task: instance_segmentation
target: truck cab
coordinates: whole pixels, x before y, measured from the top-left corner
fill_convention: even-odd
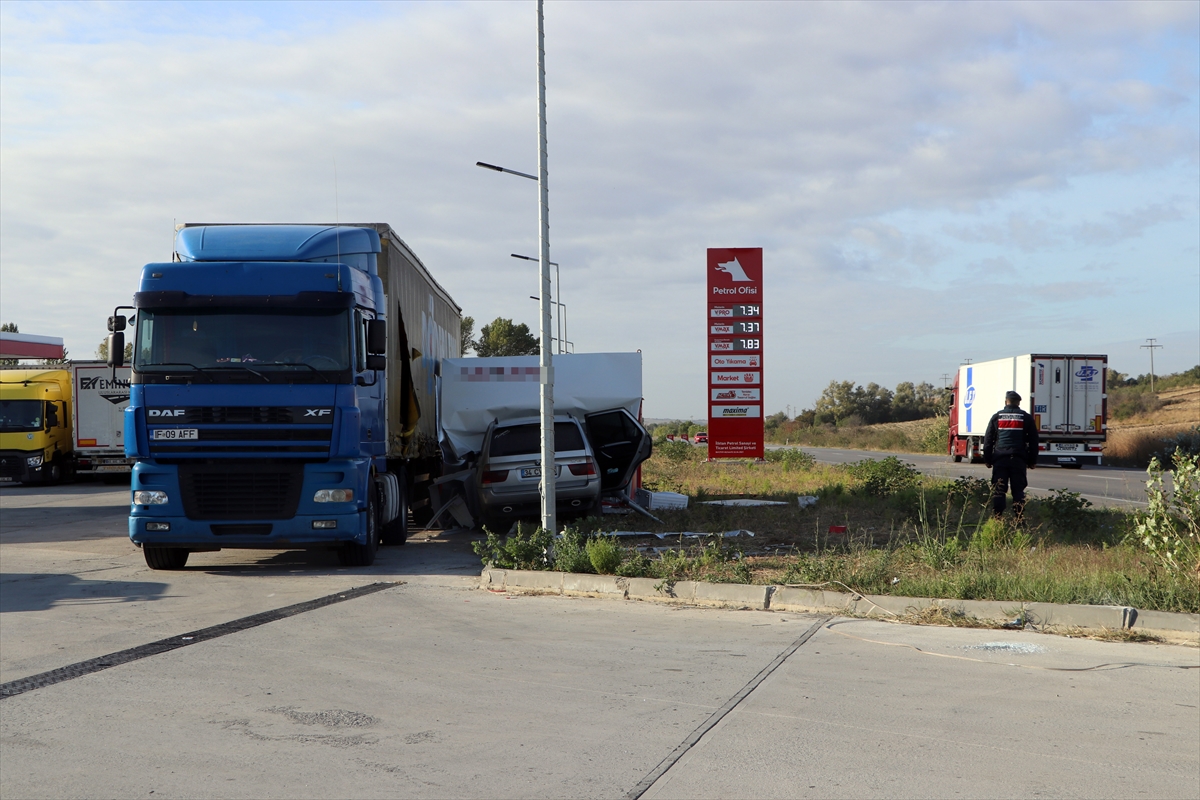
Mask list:
[[[117,309],[110,321],[110,358],[120,364],[126,329],[132,324],[133,354],[129,404],[125,411],[124,449],[134,460],[129,535],[153,569],[182,569],[190,552],[237,548],[335,547],[346,565],[370,565],[384,527],[406,514],[396,477],[387,473],[386,358],[386,300],[377,268],[381,237],[370,228],[302,225],[200,225],[178,231],[175,262],[146,264],[131,308]]]
[[[71,415],[71,376],[67,369],[5,369],[0,372],[0,482],[41,483],[57,482],[70,473],[72,452]]]

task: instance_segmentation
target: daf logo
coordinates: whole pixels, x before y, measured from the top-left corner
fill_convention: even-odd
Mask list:
[[[151,409],[147,412],[149,417],[167,417],[171,418],[178,417],[184,417],[186,409]]]
[[[306,409],[304,416],[307,417],[321,417],[331,415],[331,409],[327,408],[317,408],[315,409]]]

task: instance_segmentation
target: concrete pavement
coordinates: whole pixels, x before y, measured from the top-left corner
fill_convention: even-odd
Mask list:
[[[225,552],[200,554],[180,573],[150,572],[124,534],[126,487],[55,488],[0,491],[0,662],[6,680],[380,580],[405,581],[402,585],[0,700],[0,797],[628,797],[742,797],[933,796],[1194,797],[1200,794],[1200,669],[1200,650],[1170,645],[1107,644],[1027,633],[915,627],[854,620],[816,628],[814,615],[566,597],[517,596],[477,589],[479,563],[458,534],[387,549],[372,569],[341,569],[332,553]]]

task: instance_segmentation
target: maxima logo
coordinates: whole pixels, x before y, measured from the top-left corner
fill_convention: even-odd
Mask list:
[[[186,409],[148,409],[148,416],[151,418],[173,418],[182,417],[186,414]]]
[[[760,406],[756,405],[723,405],[719,406],[711,406],[711,418],[758,418],[760,415]]]

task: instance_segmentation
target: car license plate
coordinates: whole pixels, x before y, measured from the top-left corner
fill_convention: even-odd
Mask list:
[[[102,465],[96,467],[94,471],[98,473],[127,473],[131,472],[131,468],[127,466],[111,465]]]
[[[167,428],[153,430],[153,440],[198,440],[198,429]]]
[[[15,480],[14,478],[5,476],[4,477],[0,477],[0,483],[14,482]]]
[[[532,468],[523,468],[519,471],[522,478],[541,478],[541,467],[534,467]],[[556,478],[560,476],[561,470],[561,466],[555,466],[555,474]]]
[[[1059,452],[1078,452],[1082,450],[1083,445],[1080,443],[1052,443],[1053,450]]]

